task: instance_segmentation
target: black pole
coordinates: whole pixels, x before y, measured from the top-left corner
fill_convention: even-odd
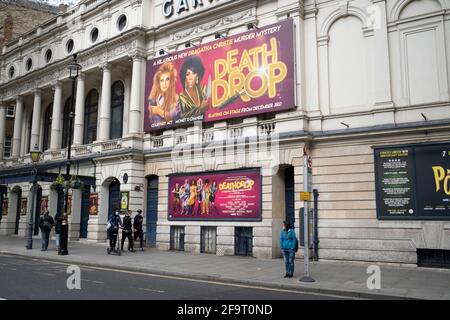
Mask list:
[[[318,261],[319,256],[318,255],[318,247],[319,243],[318,234],[318,201],[319,193],[317,189],[313,189],[314,203],[314,238],[313,242],[314,252],[314,261]]]
[[[70,175],[71,161],[70,163],[71,157],[72,131],[73,131],[74,104],[75,84],[77,76],[72,78],[72,88],[71,105],[69,115],[69,129],[67,147],[67,154],[66,175],[66,179],[69,179]],[[68,255],[68,214],[69,210],[68,206],[69,186],[66,186],[65,193],[65,208],[64,210],[65,214],[63,218],[61,227],[60,244],[60,250],[59,254],[64,255]]]
[[[34,225],[33,220],[36,213],[36,209],[37,183],[37,173],[36,166],[34,163],[34,167],[32,173],[33,173],[32,190],[32,207],[30,215],[28,232],[26,248],[30,250],[32,249],[33,243],[33,233]]]

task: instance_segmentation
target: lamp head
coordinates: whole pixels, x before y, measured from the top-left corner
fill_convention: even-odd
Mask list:
[[[32,151],[30,151],[31,160],[35,163],[39,161],[41,157],[42,152],[39,149],[37,144],[36,143]]]
[[[77,54],[73,54],[73,58],[71,62],[69,63],[67,67],[69,70],[69,78],[74,79],[78,76],[81,69],[81,65],[77,63]]]

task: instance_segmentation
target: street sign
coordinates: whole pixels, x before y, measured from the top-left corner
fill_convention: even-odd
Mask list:
[[[311,193],[309,192],[300,192],[300,201],[310,201],[311,197]]]

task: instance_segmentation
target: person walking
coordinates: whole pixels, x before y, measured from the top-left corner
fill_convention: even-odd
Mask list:
[[[124,219],[123,220],[123,227],[121,243],[121,249],[123,252],[124,243],[126,237],[128,240],[128,251],[135,252],[133,246],[132,229],[132,225],[131,210],[128,210],[125,215]]]
[[[137,241],[138,237],[140,240],[140,247],[141,251],[144,251],[143,244],[143,231],[142,227],[143,225],[143,221],[142,210],[138,209],[137,211],[137,215],[134,218],[133,224],[134,230],[134,241]]]
[[[41,230],[42,246],[42,247],[41,251],[45,251],[48,249],[49,237],[50,233],[52,229],[55,224],[53,217],[49,215],[49,211],[47,209],[41,217],[40,216],[39,226]]]
[[[110,218],[108,224],[109,226],[107,230],[108,235],[110,242],[110,247],[108,251],[108,253],[115,250],[115,247],[117,239],[119,228],[120,227],[122,226],[122,222],[119,214],[119,210],[115,209],[113,214]]]
[[[280,239],[281,249],[284,257],[286,274],[285,274],[284,278],[292,278],[294,273],[294,265],[295,251],[297,244],[297,240],[295,232],[289,222],[285,221],[283,223],[283,229],[281,232]]]

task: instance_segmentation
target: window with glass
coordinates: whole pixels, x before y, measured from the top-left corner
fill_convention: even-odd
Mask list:
[[[124,84],[120,81],[116,81],[112,86],[111,109],[111,118],[110,135],[111,139],[116,139],[122,137],[123,120],[124,96]]]
[[[88,94],[85,101],[85,109],[84,132],[84,139],[83,144],[89,144],[93,142],[97,139],[97,127],[98,109],[98,105],[99,95],[97,89],[92,89]]]
[[[7,158],[11,157],[12,145],[12,138],[11,136],[7,136],[5,137],[4,152],[4,157]]]
[[[62,135],[61,148],[66,148],[68,144],[68,136],[70,129],[70,119],[71,101],[71,97],[69,97],[66,101],[64,105],[63,116],[63,128]]]
[[[44,151],[50,148],[50,147],[51,127],[53,103],[50,103],[47,107],[45,112],[44,119],[44,123],[43,142],[43,149]]]

